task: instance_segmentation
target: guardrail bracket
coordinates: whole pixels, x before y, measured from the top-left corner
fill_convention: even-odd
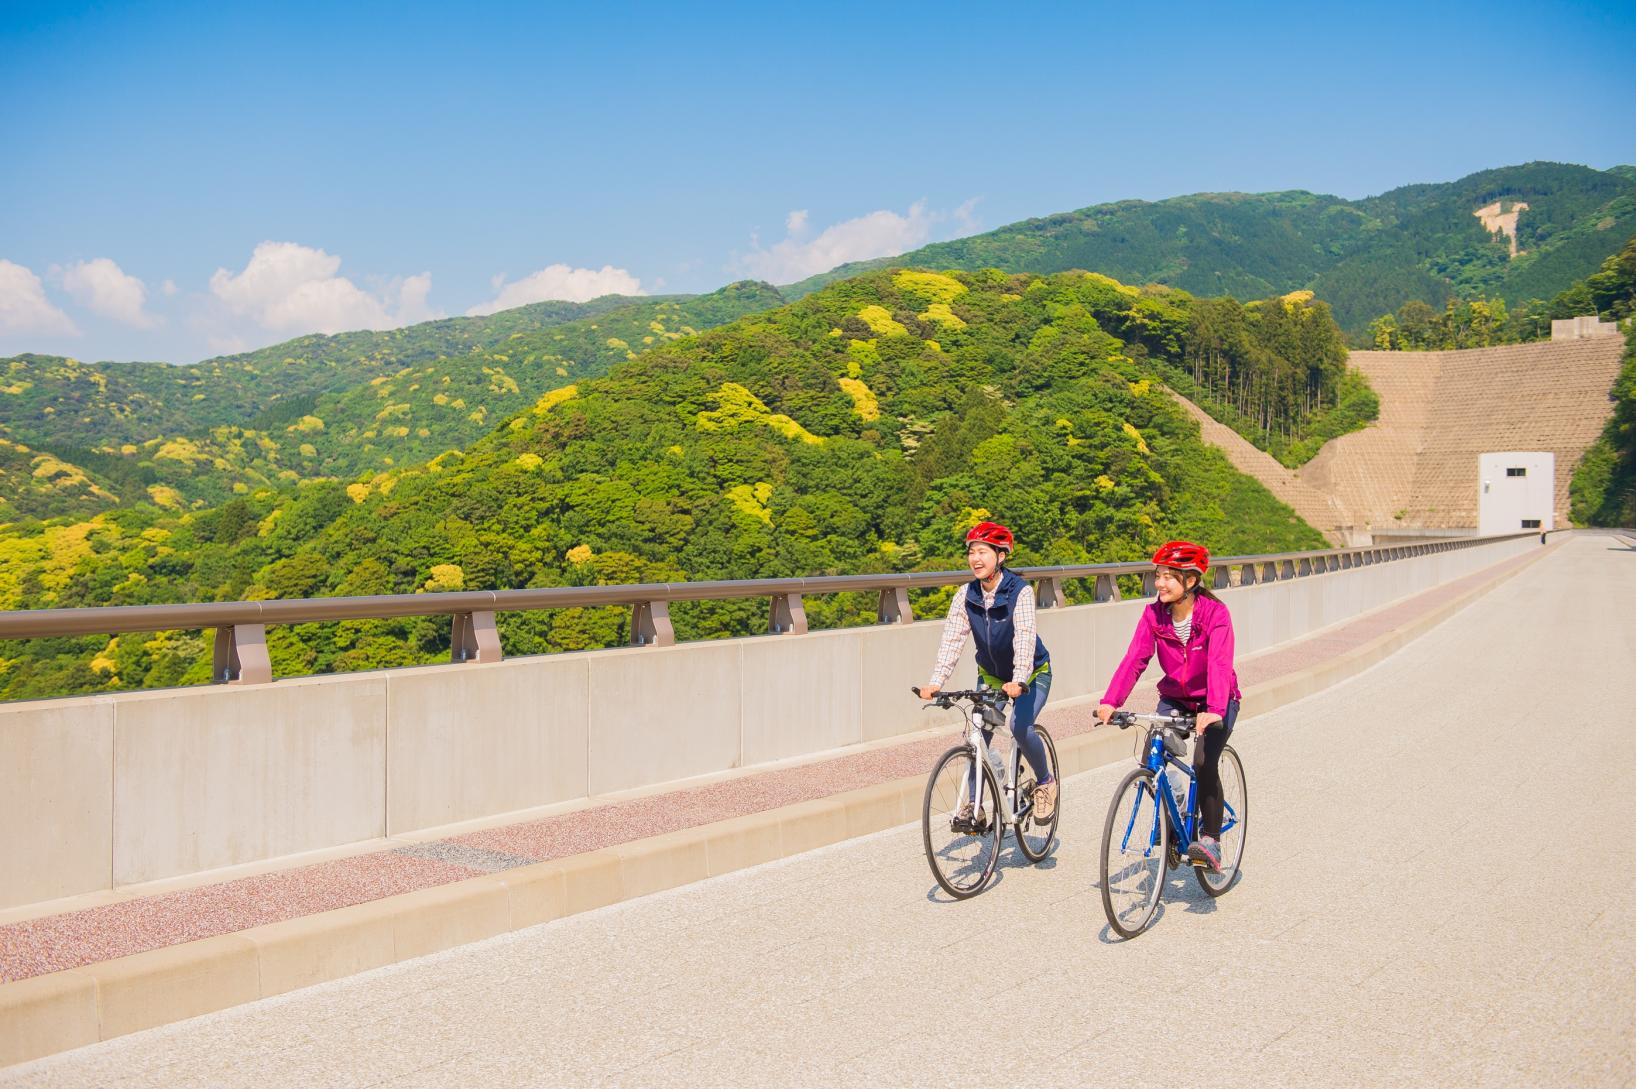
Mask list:
[[[266,642],[265,626],[261,624],[240,624],[215,629],[212,678],[213,683],[236,684],[252,684],[269,683],[273,680]]]
[[[915,622],[906,587],[884,588],[880,591],[877,618],[877,622],[887,624],[911,624]]]
[[[801,595],[797,594],[776,594],[771,597],[769,612],[769,634],[805,634],[809,631]]]
[[[668,602],[662,601],[640,602],[633,606],[631,629],[631,644],[642,646],[673,646],[676,642],[668,610]]]
[[[486,663],[502,661],[503,657],[500,639],[495,620],[495,614],[491,609],[453,614],[451,636],[451,660],[455,662],[473,662]]]

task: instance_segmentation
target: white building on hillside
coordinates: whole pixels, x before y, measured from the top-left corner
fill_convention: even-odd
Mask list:
[[[1479,454],[1479,536],[1497,535],[1534,529],[1547,530],[1554,528],[1553,517],[1555,485],[1554,454],[1550,452],[1493,452]]]
[[[1603,336],[1614,336],[1619,334],[1618,323],[1601,321],[1596,314],[1572,318],[1552,320],[1552,341],[1561,341]]]

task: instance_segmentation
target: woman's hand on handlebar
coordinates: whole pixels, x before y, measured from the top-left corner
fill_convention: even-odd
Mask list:
[[[1002,687],[1002,691],[1010,698],[1015,699],[1021,696],[1025,690],[1023,685],[1014,681],[1005,683]]]
[[[1223,716],[1205,711],[1197,714],[1195,721],[1195,732],[1201,737],[1209,726],[1222,721]]]
[[[1104,725],[1108,724],[1116,709],[1112,706],[1104,703],[1099,705],[1094,712],[1096,716]]]
[[[922,700],[931,701],[940,690],[942,686],[935,684],[927,684],[919,687],[915,689],[916,693]]]

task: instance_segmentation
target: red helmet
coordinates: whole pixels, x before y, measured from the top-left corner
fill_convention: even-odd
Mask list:
[[[998,550],[1002,549],[1008,552],[1014,550],[1014,536],[1010,530],[995,522],[983,521],[971,528],[965,536],[965,542],[968,547],[973,543],[984,543]]]
[[[1152,562],[1156,566],[1195,571],[1202,577],[1207,571],[1209,564],[1209,551],[1202,546],[1186,541],[1170,541],[1160,547],[1153,556]]]

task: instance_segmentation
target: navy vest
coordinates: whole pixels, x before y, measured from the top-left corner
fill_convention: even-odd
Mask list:
[[[984,608],[981,582],[974,579],[968,586],[965,598],[966,610],[974,641],[977,665],[984,671],[1004,683],[1012,679],[1014,671],[1013,639],[1014,635],[1013,612],[1017,596],[1026,585],[1025,580],[1008,569],[1003,569],[992,607]],[[1049,661],[1049,654],[1036,633],[1032,667],[1028,672],[1031,677]]]

